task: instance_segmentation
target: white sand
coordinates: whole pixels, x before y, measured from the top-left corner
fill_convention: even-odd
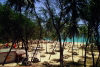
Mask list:
[[[60,53],[59,52],[55,52],[55,54],[54,55],[51,55],[51,57],[50,57],[50,54],[46,54],[45,52],[46,52],[46,44],[42,44],[43,45],[43,48],[44,50],[43,51],[39,51],[36,56],[40,60],[40,63],[43,63],[44,61],[46,61],[52,64],[57,64],[58,65],[59,63],[58,62],[52,61],[53,59],[59,59],[60,56]],[[82,49],[79,49],[80,46],[80,44],[82,44],[82,43],[78,43],[78,48],[77,48],[77,43],[75,43],[76,45],[75,45],[75,49],[74,52],[77,52],[79,55],[74,55],[74,61],[77,62],[79,61],[79,59],[83,59],[81,57],[82,56]],[[66,59],[64,59],[65,61],[72,61],[72,53],[71,53],[71,50],[72,49],[71,46],[72,44],[70,43],[70,44],[68,44],[65,46],[65,49],[64,49],[64,54],[66,56],[66,55],[70,55],[70,57]],[[47,46],[48,47],[47,50],[48,52],[52,52],[53,48],[51,48],[51,45],[54,46],[56,45],[54,43],[51,44],[51,43],[48,43]],[[31,57],[33,56],[34,51],[31,52],[28,52],[29,55],[29,62],[31,60]],[[18,65],[16,63],[5,64],[5,66],[15,66]],[[59,47],[59,44],[57,44],[56,48],[54,48],[58,50],[59,49],[58,47]],[[41,55],[45,55],[45,57],[40,57]],[[96,58],[98,56],[98,53],[96,53]],[[33,44],[32,46],[35,46],[36,47],[36,44]],[[71,49],[69,50],[69,47],[68,46],[70,46]],[[83,51],[83,55],[84,55],[84,51]],[[87,55],[91,57],[91,55]],[[51,58],[49,59],[49,57]],[[69,51],[68,50],[69,50]],[[1,66],[1,65],[0,66]]]

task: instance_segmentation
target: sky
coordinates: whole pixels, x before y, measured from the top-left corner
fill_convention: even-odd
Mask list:
[[[43,4],[39,3],[37,3],[35,4],[37,8],[38,8]],[[4,4],[5,2],[6,1],[8,0],[1,0],[0,1],[0,3]],[[83,21],[81,20],[77,23],[79,24],[83,24]]]
[[[35,4],[37,8],[38,8],[43,4],[39,3],[37,3]],[[4,1],[8,1],[6,0],[0,0],[0,3],[4,4],[6,2]],[[81,20],[77,23],[80,24],[84,24],[82,20]],[[99,27],[99,31],[100,33],[100,29]]]
[[[3,3],[7,0],[0,0],[0,3]]]

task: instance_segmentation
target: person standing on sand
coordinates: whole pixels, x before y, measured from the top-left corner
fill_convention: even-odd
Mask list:
[[[16,42],[13,46],[13,48],[16,48]]]
[[[5,44],[6,48],[10,47],[9,46],[8,43]]]

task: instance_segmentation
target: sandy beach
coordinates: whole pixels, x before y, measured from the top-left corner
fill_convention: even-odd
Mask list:
[[[40,46],[36,53],[35,57],[39,59],[40,62],[36,63],[32,63],[32,66],[40,67],[38,66],[42,67],[41,64],[42,66],[44,62],[48,63],[47,62],[52,65],[59,65],[60,64],[59,61],[56,60],[59,60],[60,56],[59,49],[59,43],[53,42],[55,43],[43,43],[39,44]],[[81,45],[79,45],[83,43],[79,43],[75,42],[74,49],[73,47],[75,55],[74,56],[74,62],[82,62],[83,65],[84,59],[83,57],[82,59],[82,52],[84,57],[84,50],[82,51],[81,47],[80,49]],[[68,62],[67,63],[72,61],[72,50],[71,46],[72,48],[72,43],[66,43],[64,49],[63,53],[64,55],[63,60],[64,58],[64,62]],[[36,48],[37,44],[31,44],[33,45],[29,45],[29,49],[33,49],[29,51],[28,54],[29,56],[28,57],[30,62]],[[5,64],[5,66],[18,66],[22,64],[20,63],[16,64],[18,63],[7,63],[9,64]],[[87,55],[87,56],[91,58],[91,53],[90,51]],[[95,51],[95,57],[99,56],[98,55],[97,51],[96,53]],[[52,53],[52,51],[55,53],[51,54],[49,53]],[[88,64],[89,67],[91,64]],[[56,44],[56,48],[55,46]],[[2,66],[1,64],[0,66]],[[44,65],[43,67],[45,67]]]

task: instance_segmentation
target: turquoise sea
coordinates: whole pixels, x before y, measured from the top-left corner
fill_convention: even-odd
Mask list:
[[[74,40],[75,44],[84,44],[82,43],[86,44],[86,38],[80,37],[74,37]],[[73,39],[69,38],[66,38],[65,42],[73,42]],[[62,41],[63,42],[64,42],[63,38]]]
[[[80,37],[74,37],[74,42],[86,42],[86,38]],[[65,42],[73,42],[73,39],[71,38],[66,38]],[[63,42],[64,42],[63,38],[62,41]]]
[[[86,38],[82,37],[74,37],[74,43],[75,42],[77,42],[84,43],[82,42],[86,43]],[[73,39],[72,38],[68,38],[68,36],[65,41],[66,42],[73,42]],[[51,40],[47,38],[46,38],[46,40]],[[63,38],[62,41],[63,42],[64,42]]]

